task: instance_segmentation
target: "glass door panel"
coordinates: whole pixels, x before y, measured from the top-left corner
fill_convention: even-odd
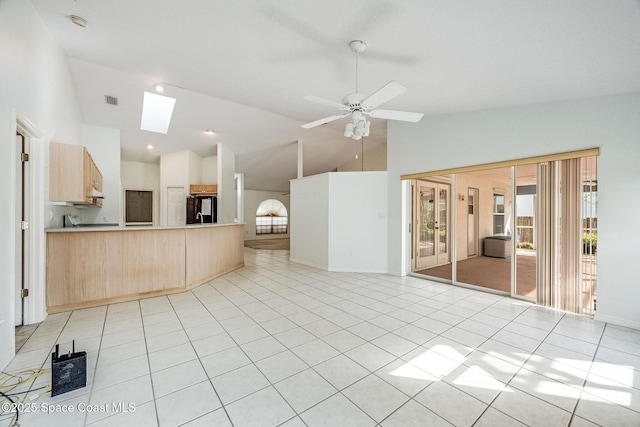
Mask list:
[[[536,241],[537,213],[537,169],[536,164],[517,166],[515,170],[516,183],[515,226],[516,243],[515,254],[515,264],[516,269],[514,295],[536,299],[537,294],[536,287],[537,249]]]
[[[450,210],[450,185],[446,184],[415,180],[414,185],[414,211],[413,215],[415,227],[413,250],[414,254],[413,270],[426,274],[431,274],[423,270],[450,263],[450,239],[448,229]],[[451,268],[441,272],[435,277],[451,279]]]

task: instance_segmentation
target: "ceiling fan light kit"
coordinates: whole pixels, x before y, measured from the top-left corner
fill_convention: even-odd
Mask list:
[[[360,40],[353,40],[349,45],[356,58],[356,83],[355,92],[345,96],[340,103],[313,96],[305,96],[304,98],[310,101],[334,107],[346,113],[331,116],[301,125],[302,128],[308,129],[350,116],[351,120],[345,126],[344,136],[357,140],[369,135],[370,123],[366,116],[383,119],[416,122],[423,118],[423,113],[419,113],[391,110],[375,109],[380,105],[404,93],[408,89],[392,80],[369,96],[358,92],[358,55],[366,50],[366,43]]]

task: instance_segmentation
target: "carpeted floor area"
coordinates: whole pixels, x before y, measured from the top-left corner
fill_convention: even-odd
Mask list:
[[[290,250],[290,238],[277,238],[275,239],[245,240],[244,245],[246,247],[254,249],[277,250]]]
[[[481,256],[457,262],[457,282],[490,288],[510,293],[511,273],[511,259],[497,258]],[[536,297],[536,256],[517,255],[517,278],[516,283],[518,295]],[[451,280],[452,276],[451,264],[447,264],[415,272],[415,273]]]

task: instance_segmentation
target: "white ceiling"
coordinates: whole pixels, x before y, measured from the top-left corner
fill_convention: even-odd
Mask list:
[[[235,0],[30,0],[68,56],[85,123],[121,129],[122,160],[155,162],[160,154],[189,148],[204,157],[215,153],[214,144],[222,142],[236,154],[236,171],[245,173],[246,188],[288,191],[288,180],[296,177],[298,139],[305,141],[305,175],[329,171],[352,159],[361,144],[343,136],[344,120],[308,130],[299,127],[304,123],[335,114],[334,109],[301,99],[306,94],[338,101],[355,89],[355,65],[348,43],[357,38],[369,44],[360,61],[360,91],[371,93],[392,79],[409,88],[404,94],[385,104],[383,108],[434,114],[613,94],[640,90],[640,0],[547,0],[525,1],[503,0]],[[139,130],[143,93],[159,81],[171,84],[164,93],[177,99],[174,115],[167,136]],[[371,136],[365,140],[365,150],[386,141],[386,122],[374,119]],[[66,18],[73,13],[88,20],[86,29],[74,25]],[[104,104],[104,94],[119,97],[119,107]],[[204,134],[207,127],[217,131],[215,137]],[[151,152],[144,147],[149,143],[157,147]]]

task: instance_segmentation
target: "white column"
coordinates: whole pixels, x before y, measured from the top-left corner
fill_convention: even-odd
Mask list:
[[[298,160],[297,167],[297,178],[299,179],[303,177],[303,146],[303,142],[300,138],[297,141],[298,154],[297,159]]]
[[[244,173],[235,173],[235,181],[237,202],[236,211],[236,216],[233,222],[240,223],[244,223]]]

